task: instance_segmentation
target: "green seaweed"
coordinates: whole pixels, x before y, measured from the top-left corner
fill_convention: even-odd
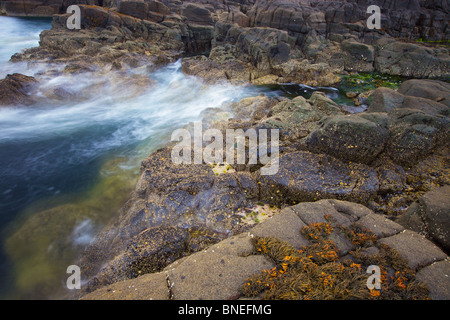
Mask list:
[[[395,90],[407,79],[399,76],[384,75],[376,73],[355,73],[353,74],[345,75],[341,76],[342,81],[339,86],[340,91],[345,94],[351,92],[358,94],[381,87],[386,87]]]

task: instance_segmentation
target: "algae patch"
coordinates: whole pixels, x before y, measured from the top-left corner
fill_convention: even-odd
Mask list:
[[[312,224],[303,228],[301,232],[310,241],[310,245],[303,247],[299,250],[288,243],[275,238],[267,237],[253,237],[252,241],[256,254],[261,254],[275,263],[275,267],[248,278],[241,288],[241,294],[246,297],[259,297],[263,299],[304,300],[351,299],[427,299],[429,291],[424,285],[416,280],[414,271],[408,267],[407,261],[400,256],[398,252],[387,246],[378,245],[373,241],[377,239],[370,231],[353,227],[345,228],[332,222]],[[381,273],[381,290],[368,290],[367,281],[370,275],[366,271],[370,265],[376,265],[380,267]],[[335,235],[344,235],[356,246],[354,250],[343,256],[335,242],[331,239]]]

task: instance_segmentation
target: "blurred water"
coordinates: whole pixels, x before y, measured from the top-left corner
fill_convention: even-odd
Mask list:
[[[0,16],[0,79],[4,78],[9,73],[19,72],[30,76],[33,71],[28,70],[27,63],[18,63],[14,64],[8,63],[12,55],[21,51],[26,48],[37,47],[39,44],[39,34],[44,30],[51,28],[51,18],[20,18]]]
[[[50,67],[42,63],[31,70],[27,65],[7,62],[11,55],[24,48],[37,45],[39,32],[51,26],[48,20],[24,19],[0,17],[0,78],[12,71],[34,76],[40,81],[36,94],[42,98],[36,105],[20,108],[13,106],[0,108],[0,232],[1,238],[0,297],[48,298],[63,285],[60,276],[64,276],[65,267],[92,238],[103,223],[115,215],[121,203],[117,199],[125,198],[137,179],[140,163],[148,154],[168,141],[173,130],[192,121],[198,121],[204,109],[218,107],[225,103],[256,94],[256,89],[237,87],[226,85],[207,86],[197,79],[181,74],[181,61],[151,74],[142,69],[123,71],[101,71],[94,73],[64,74],[48,77],[38,72]],[[49,97],[55,92],[66,92],[67,98],[52,101]]]

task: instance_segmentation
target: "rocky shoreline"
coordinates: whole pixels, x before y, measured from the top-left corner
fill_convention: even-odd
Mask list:
[[[448,28],[449,7],[447,1],[383,1],[383,30],[369,30],[365,27],[367,2],[363,1],[251,1],[112,1],[81,4],[82,30],[67,30],[64,10],[71,2],[56,7],[49,0],[31,2],[37,6],[23,11],[22,1],[0,1],[3,12],[9,15],[53,15],[53,29],[41,33],[40,46],[14,55],[10,60],[64,64],[63,72],[69,74],[141,67],[151,71],[182,58],[182,72],[202,78],[208,84],[223,82],[241,85],[267,85],[295,83],[318,87],[337,86],[344,75],[351,76],[359,72],[387,74],[409,78],[395,90],[383,87],[347,95],[367,105],[366,112],[351,113],[321,92],[314,92],[308,99],[301,96],[293,98],[257,96],[205,112],[204,125],[224,132],[228,129],[280,129],[279,172],[271,176],[260,175],[263,165],[232,165],[220,175],[207,164],[175,165],[171,159],[172,143],[155,152],[142,162],[140,179],[118,217],[99,233],[76,264],[80,265],[86,284],[76,298],[139,299],[223,299],[241,297],[241,287],[248,277],[277,265],[263,256],[254,255],[250,235],[279,238],[298,249],[311,244],[300,232],[303,227],[322,221],[328,213],[346,226],[362,225],[377,237],[367,249],[387,245],[399,252],[419,280],[428,285],[431,299],[449,299],[449,188],[450,102]],[[32,77],[14,74],[0,81],[0,105],[29,105],[33,103],[33,88],[40,83]],[[275,214],[254,225],[244,219],[249,208],[274,207]],[[336,238],[339,260],[356,249],[344,240]]]

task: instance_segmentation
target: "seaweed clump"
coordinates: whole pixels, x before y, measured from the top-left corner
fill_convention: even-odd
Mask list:
[[[385,245],[377,245],[375,235],[368,230],[353,226],[347,228],[329,223],[315,223],[303,228],[300,232],[310,241],[310,245],[303,247],[299,250],[288,243],[272,237],[253,237],[252,241],[255,249],[255,254],[261,254],[275,263],[275,267],[248,278],[241,288],[241,294],[246,297],[258,297],[271,300],[322,300],[355,299],[378,299],[391,300],[395,299],[408,300],[416,299],[420,300],[427,299],[429,292],[425,285],[416,280],[414,270],[408,267],[407,261],[395,250]],[[356,247],[342,258],[336,243],[329,238],[337,235],[343,235]],[[368,279],[372,274],[367,273],[367,269],[371,264],[380,267],[380,276],[381,288],[369,290],[367,284]]]

